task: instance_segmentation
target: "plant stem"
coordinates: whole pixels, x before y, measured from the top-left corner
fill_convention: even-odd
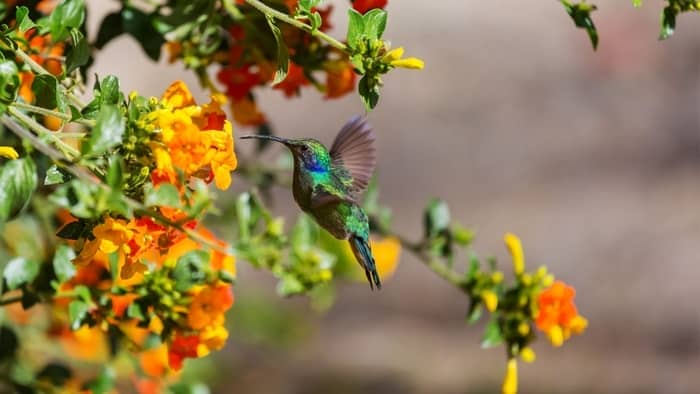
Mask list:
[[[255,8],[264,14],[289,24],[307,32],[314,36],[319,38],[325,41],[332,46],[344,52],[348,53],[348,47],[343,43],[319,30],[314,30],[311,26],[293,18],[286,14],[268,6],[259,0],[245,0],[246,3]]]
[[[50,116],[58,118],[64,121],[69,121],[71,118],[71,116],[62,112],[51,110],[33,105],[20,102],[15,102],[11,104],[11,105],[19,109],[47,116]]]
[[[22,300],[22,296],[20,295],[18,296],[11,297],[1,300],[0,301],[0,306],[4,306],[9,305],[14,303],[19,302]]]
[[[67,144],[59,138],[52,132],[41,125],[33,119],[20,111],[14,105],[8,106],[8,113],[23,123],[28,127],[37,133],[40,137],[50,139],[61,151],[65,155],[70,159],[78,157],[80,153],[77,149]]]

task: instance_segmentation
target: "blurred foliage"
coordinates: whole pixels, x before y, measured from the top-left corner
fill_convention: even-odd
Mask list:
[[[585,1],[574,2],[567,0],[560,0],[566,11],[572,19],[576,27],[583,29],[587,32],[594,50],[597,48],[599,39],[597,30],[592,18],[591,13],[597,9],[597,6]],[[665,0],[666,5],[661,12],[660,25],[661,25],[659,37],[662,41],[668,38],[675,32],[676,26],[676,19],[680,14],[700,10],[700,1],[694,0]],[[642,7],[642,0],[631,0],[634,7]]]

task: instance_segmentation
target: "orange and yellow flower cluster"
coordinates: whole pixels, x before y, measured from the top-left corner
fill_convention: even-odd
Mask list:
[[[117,326],[137,345],[143,347],[142,368],[146,378],[180,369],[185,358],[204,357],[212,351],[222,348],[228,336],[225,326],[225,312],[233,306],[234,298],[228,278],[235,276],[235,260],[228,247],[181,208],[157,205],[152,213],[140,214],[130,218],[107,212],[90,230],[89,234],[76,241],[80,253],[73,259],[77,274],[61,286],[61,292],[70,293],[81,286],[95,290],[87,312],[91,321],[102,323],[97,327]],[[231,174],[237,163],[233,148],[232,128],[220,106],[224,100],[216,97],[207,105],[197,106],[184,82],[175,82],[166,92],[161,100],[151,104],[153,108],[138,118],[137,127],[146,131],[149,135],[143,157],[129,160],[150,164],[150,182],[142,187],[159,188],[166,183],[174,186],[185,208],[190,186],[195,179],[211,182],[223,190],[231,184]],[[150,335],[160,336],[162,344],[159,348],[146,347],[146,339]],[[191,273],[190,259],[197,260],[197,275]],[[77,220],[64,213],[63,220],[68,225]],[[200,254],[206,247],[215,250]],[[100,297],[97,293],[104,293],[107,297]]]
[[[167,89],[162,101],[162,107],[145,116],[144,121],[158,135],[151,145],[157,168],[152,173],[152,178],[155,184],[163,182],[178,184],[178,170],[186,179],[197,177],[214,182],[219,189],[227,189],[231,183],[231,173],[237,165],[232,134],[232,127],[221,107],[226,101],[222,95],[214,95],[210,104],[199,106],[195,104],[191,93],[184,83],[176,82]]]

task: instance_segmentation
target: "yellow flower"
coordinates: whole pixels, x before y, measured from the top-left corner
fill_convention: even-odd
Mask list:
[[[133,231],[127,227],[127,222],[120,219],[114,219],[108,216],[102,224],[95,226],[93,233],[97,239],[101,240],[99,248],[103,253],[109,254],[115,252],[123,245],[133,238]]]
[[[502,394],[517,394],[518,385],[517,366],[517,360],[514,358],[510,358],[507,363],[507,367],[505,376],[503,381],[502,388]]]
[[[163,102],[168,106],[175,108],[182,108],[188,106],[194,105],[194,100],[192,95],[185,83],[182,81],[176,81],[168,87],[163,96]]]
[[[216,326],[210,326],[201,331],[199,344],[197,347],[197,357],[203,357],[209,354],[213,350],[220,350],[225,344],[229,334],[225,327],[221,324]]]
[[[383,57],[382,61],[391,65],[391,66],[412,69],[419,69],[419,70],[424,68],[424,61],[418,58],[412,57],[407,58],[403,58],[404,51],[403,47],[399,47],[388,52]]]
[[[378,241],[374,240],[370,240],[371,249],[373,253],[378,274],[382,278],[388,278],[393,275],[398,265],[401,249],[400,241],[395,237],[388,237]]]
[[[588,322],[585,318],[578,314],[578,311],[574,303],[575,291],[572,287],[560,281],[556,281],[551,287],[542,291],[537,298],[537,313],[535,317],[535,323],[539,329],[545,332],[553,346],[557,347],[562,346],[565,340],[569,339],[572,334],[580,334],[586,329]]]
[[[81,251],[78,256],[73,259],[73,263],[79,266],[85,266],[90,263],[97,253],[99,249],[101,242],[99,239],[93,239],[85,242]]]
[[[498,298],[496,294],[496,293],[491,290],[485,290],[481,292],[481,298],[485,306],[489,312],[494,312],[496,309],[498,305]]]
[[[524,260],[524,256],[521,242],[519,238],[515,235],[511,233],[507,233],[504,237],[504,240],[513,260],[514,273],[518,275],[523,274],[525,265]]]
[[[19,157],[19,155],[16,150],[12,147],[6,146],[0,146],[0,157],[3,157],[8,159],[15,160]]]

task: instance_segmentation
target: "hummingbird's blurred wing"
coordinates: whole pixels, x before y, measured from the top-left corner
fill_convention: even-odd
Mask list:
[[[345,124],[336,137],[332,145],[330,152],[333,165],[337,168],[346,170],[352,181],[350,188],[354,194],[360,194],[368,185],[376,164],[376,151],[374,145],[374,136],[372,127],[367,123],[367,119],[361,116],[354,116]]]

